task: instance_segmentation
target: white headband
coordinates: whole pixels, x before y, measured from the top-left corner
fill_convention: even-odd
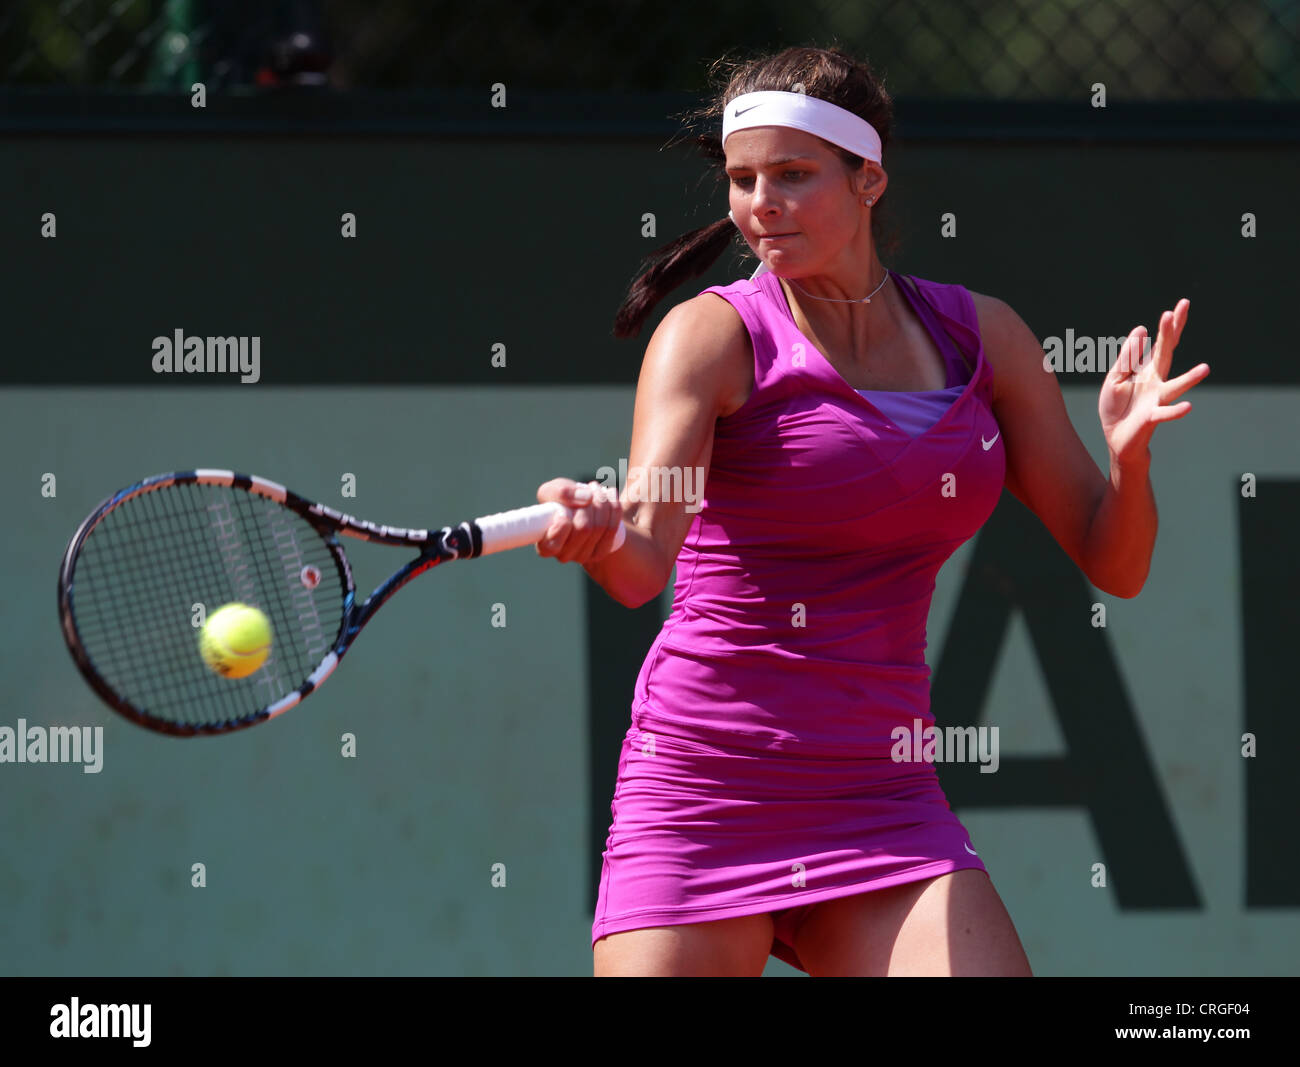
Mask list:
[[[782,126],[803,130],[876,163],[881,163],[881,142],[878,134],[870,124],[857,115],[827,101],[801,93],[781,91],[758,91],[740,95],[727,104],[724,112],[722,142],[737,130],[760,126]]]

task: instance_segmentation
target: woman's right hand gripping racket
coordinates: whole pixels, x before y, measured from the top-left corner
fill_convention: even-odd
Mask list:
[[[575,514],[561,503],[543,503],[428,531],[377,525],[308,500],[267,479],[220,470],[197,470],[156,475],[112,494],[83,521],[67,547],[59,574],[58,595],[62,631],[76,664],[93,689],[114,709],[139,725],[177,737],[222,734],[265,722],[291,708],[323,684],[376,610],[409,580],[443,562],[478,557],[539,542],[558,513]],[[217,674],[200,655],[200,631],[195,626],[195,604],[203,604],[207,617],[228,603],[256,607],[271,624],[271,648],[265,663],[243,678]],[[416,550],[418,554],[358,604],[350,566],[338,535]],[[610,551],[622,546],[627,532],[620,519]]]

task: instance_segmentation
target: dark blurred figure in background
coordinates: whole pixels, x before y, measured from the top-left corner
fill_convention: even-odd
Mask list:
[[[327,71],[333,59],[325,31],[322,0],[207,0],[202,5],[210,31],[204,43],[205,67],[214,86],[254,85],[265,87],[322,87],[328,84]]]

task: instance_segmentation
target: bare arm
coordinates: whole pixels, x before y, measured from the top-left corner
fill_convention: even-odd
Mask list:
[[[1096,589],[1121,598],[1138,596],[1149,572],[1158,526],[1158,514],[1149,475],[1149,438],[1158,424],[1185,416],[1191,405],[1170,403],[1207,376],[1210,368],[1203,362],[1177,378],[1166,380],[1171,358],[1186,322],[1189,304],[1184,300],[1162,315],[1158,342],[1144,373],[1125,374],[1124,349],[1102,386],[1099,408],[1110,457],[1109,479],[1097,467],[1070,423],[1056,377],[1043,363],[1043,348],[1023,320],[1005,302],[973,292],[986,353],[995,364],[994,414],[1003,433],[1007,455],[1006,487],[1034,512]],[[1134,354],[1141,350],[1146,328],[1137,327],[1126,342]]]
[[[561,562],[579,562],[613,599],[628,607],[639,607],[662,592],[694,517],[681,493],[668,500],[635,499],[650,496],[647,480],[662,468],[699,469],[696,492],[706,484],[717,418],[741,406],[753,384],[752,357],[747,332],[734,308],[713,294],[703,294],[673,308],[662,320],[647,348],[638,383],[626,486],[617,502],[598,492],[586,503],[574,495],[579,485],[568,479],[553,479],[538,488],[538,501],[556,500],[578,509],[571,523],[560,518],[536,550]],[[617,553],[608,552],[620,517],[627,526],[627,540]]]
[[[1003,438],[1007,458],[1005,487],[1035,513],[1069,557],[1091,581],[1094,577],[1088,547],[1088,533],[1106,490],[1106,480],[1070,422],[1059,385],[1053,372],[1043,365],[1043,347],[1028,326],[1004,301],[973,292],[985,353],[995,368],[993,410]]]

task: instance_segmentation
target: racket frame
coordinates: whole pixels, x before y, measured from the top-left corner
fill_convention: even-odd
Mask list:
[[[477,520],[435,530],[389,526],[362,519],[308,499],[271,480],[227,470],[199,468],[150,476],[107,497],[84,519],[68,543],[59,572],[58,595],[61,628],[76,665],[90,686],[110,707],[138,725],[172,736],[221,735],[264,722],[293,708],[328,679],[365,625],[396,591],[432,567],[449,560],[473,558],[484,553],[484,533]],[[264,708],[222,723],[179,723],[154,716],[119,695],[98,673],[80,640],[75,621],[75,567],[83,544],[102,520],[135,496],[186,483],[230,487],[266,497],[298,515],[320,533],[336,565],[343,588],[344,608],[340,628],[324,658],[297,689]],[[416,549],[418,555],[390,576],[358,606],[352,569],[337,535],[369,542]],[[487,518],[514,532],[499,547],[535,541],[560,505],[537,505]]]

